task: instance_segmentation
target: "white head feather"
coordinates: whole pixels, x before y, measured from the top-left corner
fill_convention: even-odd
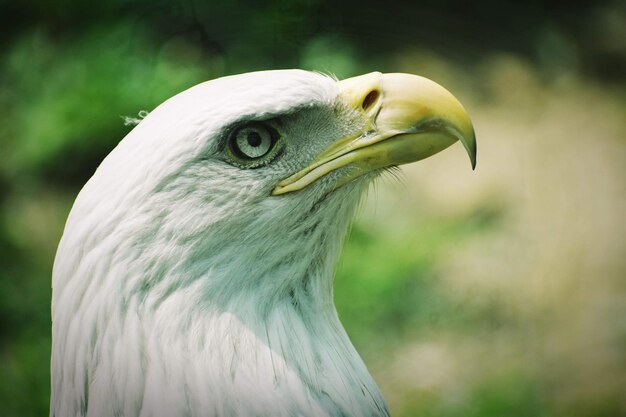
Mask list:
[[[372,176],[365,176],[329,194],[335,171],[300,192],[277,196],[269,195],[278,182],[305,166],[335,139],[362,127],[356,116],[337,101],[337,82],[323,75],[292,70],[252,73],[210,81],[194,87],[170,99],[149,114],[104,161],[75,201],[56,257],[53,276],[52,416],[155,416],[388,416],[383,398],[341,326],[332,301],[332,273],[344,238],[362,193]],[[224,139],[235,125],[252,120],[272,120],[279,125],[285,148],[280,158],[258,169],[247,169],[224,158]]]

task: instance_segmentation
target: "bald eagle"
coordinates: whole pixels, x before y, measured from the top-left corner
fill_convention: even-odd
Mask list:
[[[473,127],[463,107],[445,88],[416,75],[373,73],[340,81],[324,75],[296,69],[242,74],[202,83],[167,100],[141,121],[105,159],[77,197],[67,221],[54,263],[52,313],[53,324],[51,417],[275,416],[389,416],[385,401],[342,326],[333,303],[332,280],[342,243],[364,190],[384,169],[425,158],[461,140],[475,165],[476,148]]]

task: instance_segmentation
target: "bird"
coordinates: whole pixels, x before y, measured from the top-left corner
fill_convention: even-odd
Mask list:
[[[341,80],[329,74],[295,69],[262,71],[222,77],[198,84],[168,99],[147,114],[107,156],[79,193],[72,207],[57,250],[52,273],[51,417],[160,417],[165,416],[222,417],[336,417],[341,416],[378,417],[390,415],[385,400],[340,322],[333,300],[333,277],[343,244],[358,207],[372,181],[399,165],[425,159],[460,141],[476,166],[476,138],[468,113],[451,93],[431,80],[412,74],[374,72]]]

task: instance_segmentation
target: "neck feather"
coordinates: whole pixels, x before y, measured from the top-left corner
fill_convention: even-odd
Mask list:
[[[388,416],[384,400],[340,323],[332,299],[332,281],[335,264],[356,205],[355,198],[344,203],[311,208],[304,218],[295,217],[290,224],[263,223],[263,232],[252,222],[235,235],[221,234],[221,223],[206,232],[212,237],[178,234],[157,222],[154,230],[143,226],[143,233],[151,239],[137,240],[142,234],[128,227],[125,231],[134,238],[112,248],[103,235],[89,254],[81,254],[80,261],[60,266],[56,274],[67,273],[55,288],[53,319],[53,390],[52,411],[53,415],[151,415],[155,416],[192,415],[203,409],[203,416],[341,416],[345,415]],[[327,213],[320,213],[313,210],[333,210]]]

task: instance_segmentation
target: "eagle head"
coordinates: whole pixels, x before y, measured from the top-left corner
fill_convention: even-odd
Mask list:
[[[197,85],[164,102],[140,122],[105,159],[75,200],[56,256],[53,274],[52,416],[298,416],[388,416],[385,403],[337,318],[332,298],[332,273],[355,209],[371,181],[390,167],[426,158],[460,140],[475,165],[476,147],[472,125],[463,107],[445,88],[416,75],[373,73],[341,81],[317,73],[295,70],[257,72],[221,78]]]

